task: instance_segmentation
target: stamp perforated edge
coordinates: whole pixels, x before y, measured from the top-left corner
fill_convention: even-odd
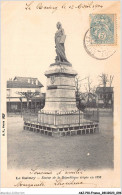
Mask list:
[[[92,43],[91,46],[117,46],[117,14],[115,13],[92,13],[90,14],[89,15],[89,28],[90,30],[90,25],[91,19],[90,15],[93,15],[91,14],[95,15],[99,15],[103,14],[108,15],[114,15],[114,28],[115,26],[114,31],[114,41],[115,39],[114,44],[98,44]]]

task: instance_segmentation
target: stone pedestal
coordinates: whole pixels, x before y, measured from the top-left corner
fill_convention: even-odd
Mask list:
[[[45,72],[45,76],[47,77],[47,85],[46,96],[45,105],[44,109],[39,112],[38,115],[38,120],[41,124],[52,125],[58,128],[62,128],[63,126],[68,127],[74,125],[76,126],[83,121],[83,114],[81,111],[79,114],[79,111],[76,106],[75,86],[75,77],[77,74],[75,70],[73,70],[71,64],[67,65],[62,63],[60,64],[56,64],[50,65],[49,69]]]
[[[72,68],[72,66],[64,65],[66,64],[62,64],[58,65],[57,64],[50,66],[48,71],[45,72],[45,76],[47,77],[47,84],[46,99],[44,111],[48,111],[55,112],[55,111],[64,113],[67,112],[75,111],[77,110],[76,106],[75,87],[75,76],[78,74]]]

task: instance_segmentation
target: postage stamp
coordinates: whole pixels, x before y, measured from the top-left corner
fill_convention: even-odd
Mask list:
[[[90,32],[91,40],[91,44],[106,45],[112,45],[116,44],[116,15],[114,14],[90,14]]]

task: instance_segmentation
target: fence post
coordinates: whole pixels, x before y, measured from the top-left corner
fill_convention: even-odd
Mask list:
[[[39,121],[40,119],[40,123],[42,123],[41,119],[42,121],[41,109],[39,114],[40,114],[39,118],[40,117]]]
[[[55,111],[54,116],[54,125],[56,125],[56,115],[57,111]]]
[[[79,110],[79,129],[80,127],[80,108]]]
[[[37,124],[38,122],[39,112],[37,112]]]
[[[97,122],[99,122],[99,110],[97,106]]]
[[[22,99],[21,102],[21,118],[23,113],[22,112]]]
[[[43,112],[43,123],[45,123],[45,119],[46,113]]]

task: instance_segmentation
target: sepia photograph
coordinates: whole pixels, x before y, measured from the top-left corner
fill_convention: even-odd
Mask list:
[[[3,187],[74,187],[120,187],[120,1],[108,1],[104,2],[100,1],[68,1],[1,1],[1,50],[2,94],[2,165],[2,183]],[[3,182],[3,177],[6,178]]]

